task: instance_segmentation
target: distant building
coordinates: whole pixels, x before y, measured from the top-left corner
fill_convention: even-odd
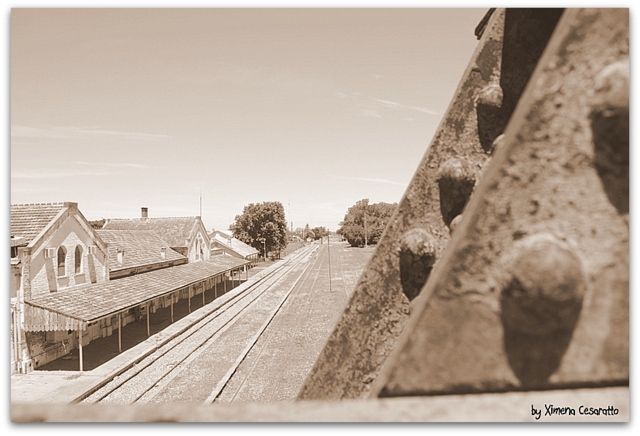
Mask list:
[[[226,255],[250,261],[250,267],[253,267],[259,260],[259,251],[253,247],[232,236],[231,232],[219,230],[214,230],[209,235],[211,246],[211,251],[212,255]]]
[[[174,250],[153,231],[147,230],[96,230],[97,234],[108,244],[109,268],[109,275],[111,280],[123,277],[188,263],[188,258]]]
[[[167,243],[170,248],[187,257],[190,263],[203,260],[208,260],[210,256],[210,243],[205,226],[202,222],[200,217],[148,218],[148,209],[143,207],[140,219],[107,219],[102,230],[149,230],[153,231],[163,240]]]

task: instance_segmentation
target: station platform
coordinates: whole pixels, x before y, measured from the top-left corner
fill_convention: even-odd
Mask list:
[[[122,352],[118,352],[118,339],[117,330],[110,336],[95,340],[83,348],[83,371],[79,372],[79,358],[77,349],[27,374],[15,374],[11,376],[11,403],[76,403],[117,375],[134,365],[171,339],[186,330],[193,324],[219,307],[235,295],[245,289],[252,280],[250,279],[231,289],[231,283],[227,281],[227,293],[213,299],[213,291],[205,292],[205,304],[203,305],[201,295],[192,297],[190,314],[187,301],[183,300],[174,305],[174,322],[170,323],[170,310],[166,308],[152,313],[149,320],[150,336],[147,335],[146,319],[123,326],[122,331]],[[253,275],[260,272],[257,268]]]
[[[203,317],[215,310],[231,298],[280,265],[279,261],[271,260],[259,263],[248,271],[247,280],[233,286],[231,281],[227,281],[227,292],[214,298],[214,291],[206,291],[204,306],[201,294],[191,297],[191,313],[186,299],[174,304],[174,322],[171,324],[169,308],[158,310],[149,317],[150,337],[147,333],[146,319],[122,327],[122,352],[118,352],[118,337],[116,329],[111,336],[98,339],[83,347],[83,372],[79,371],[79,358],[77,349],[27,374],[11,374],[11,403],[37,403],[72,404],[80,401],[91,393],[153,352],[169,340],[186,330]],[[300,247],[294,246],[282,253],[286,258]],[[218,288],[221,292],[225,285],[219,284]]]

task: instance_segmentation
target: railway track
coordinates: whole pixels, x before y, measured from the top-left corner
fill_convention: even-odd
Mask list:
[[[257,304],[265,293],[276,285],[293,270],[302,268],[304,273],[311,264],[311,256],[318,246],[312,245],[302,249],[286,260],[278,267],[263,276],[260,280],[250,284],[242,291],[196,322],[191,327],[160,346],[156,351],[108,382],[85,398],[81,403],[101,403],[128,404],[149,402],[187,367],[223,335],[225,331],[235,324],[244,312]],[[285,297],[278,307],[284,303]],[[292,286],[287,295],[291,292]]]
[[[327,250],[326,251],[323,245],[310,264],[291,287],[279,305],[262,327],[259,334],[254,337],[250,347],[246,348],[236,361],[233,367],[229,369],[229,377],[221,381],[204,403],[208,404],[222,402],[233,402],[247,385],[258,384],[262,385],[265,381],[260,379],[264,374],[257,375],[257,380],[253,379],[265,350],[272,350],[280,347],[272,347],[275,333],[284,331],[279,326],[288,311],[293,308],[297,313],[306,313],[305,319],[311,319],[310,313],[315,305],[315,299],[319,298],[317,294],[299,293],[293,293],[294,289],[315,289],[320,275],[324,271],[321,267],[327,258]],[[250,352],[254,353],[250,362],[244,362]],[[243,372],[238,371],[239,367],[246,363],[247,368]],[[267,327],[271,327],[269,332],[265,332]],[[288,307],[283,308],[286,302]],[[328,277],[326,277],[327,284],[328,288]],[[233,375],[233,383],[230,382]]]

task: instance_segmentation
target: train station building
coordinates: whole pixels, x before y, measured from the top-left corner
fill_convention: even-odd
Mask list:
[[[174,239],[167,241],[156,231],[145,225],[132,229],[94,229],[78,209],[77,203],[11,205],[11,343],[12,373],[25,373],[75,352],[79,357],[78,370],[83,371],[82,348],[93,341],[113,335],[118,335],[118,349],[122,352],[122,330],[128,323],[146,323],[147,336],[151,334],[150,326],[157,311],[165,310],[169,322],[173,322],[175,305],[183,304],[190,313],[192,299],[215,299],[241,281],[241,272],[245,272],[249,261],[231,257],[210,257],[208,239],[200,218],[172,218],[159,228],[173,229]],[[190,238],[178,239],[185,233],[186,228]]]

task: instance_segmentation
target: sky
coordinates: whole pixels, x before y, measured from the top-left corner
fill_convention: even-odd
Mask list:
[[[201,215],[206,227],[226,229],[250,202],[279,201],[284,205],[287,222],[295,227],[324,226],[336,231],[348,208],[364,197],[373,202],[399,202],[443,115],[477,44],[473,31],[487,9],[458,8],[360,9],[226,9],[37,9],[13,9],[10,14],[10,69],[11,203],[75,201],[87,219],[139,217],[141,207],[149,207],[149,217]]]

